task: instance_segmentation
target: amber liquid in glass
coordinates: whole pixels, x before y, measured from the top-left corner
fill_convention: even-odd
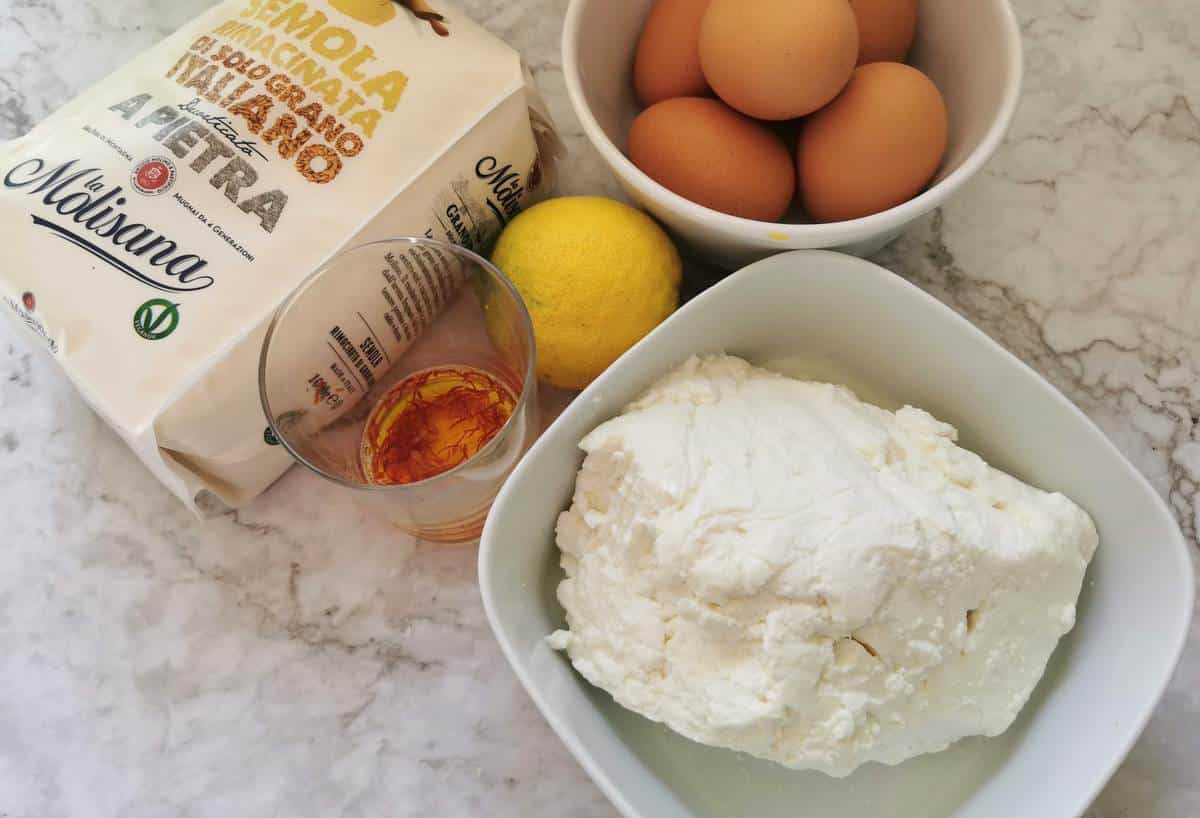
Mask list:
[[[378,485],[395,485],[419,482],[451,470],[479,452],[497,435],[514,412],[516,404],[514,393],[503,381],[484,371],[466,366],[440,366],[413,373],[389,389],[372,409],[363,432],[360,454],[360,463],[366,482]]]

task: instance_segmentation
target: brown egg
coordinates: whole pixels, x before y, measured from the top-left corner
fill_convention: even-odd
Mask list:
[[[917,19],[918,0],[849,0],[857,20],[860,41],[858,63],[863,64],[885,61],[904,62],[913,42]]]
[[[764,125],[734,111],[716,99],[682,97],[663,101],[642,112],[634,122],[628,137],[628,155],[636,166],[666,188],[696,203],[724,213],[762,221],[777,221],[787,209],[795,191],[794,167],[788,150],[780,139]]]
[[[711,91],[701,69],[698,48],[700,24],[710,0],[658,0],[648,16],[639,40],[635,59],[634,82],[637,97],[645,107],[666,99],[683,96],[705,96]]]
[[[947,114],[941,94],[931,80],[915,68],[900,63],[882,62],[858,67],[842,94],[833,102],[806,120],[799,136],[797,150],[798,185],[802,204],[810,217],[821,222],[849,220],[884,211],[917,195],[937,171],[947,144]]]
[[[766,120],[785,120],[811,113],[831,101],[846,84],[858,57],[857,23],[847,0],[712,0],[702,22],[699,43],[700,58],[705,77],[719,97],[732,107],[747,115]]]

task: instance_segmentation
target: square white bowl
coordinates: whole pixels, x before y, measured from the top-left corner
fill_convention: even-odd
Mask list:
[[[783,254],[755,263],[696,298],[615,363],[570,406],[526,456],[497,498],[481,540],[479,574],[483,600],[494,632],[520,680],[570,750],[626,818],[700,818],[752,815],[758,818],[876,818],[1013,818],[1071,818],[1082,813],[1132,746],[1166,687],[1183,647],[1192,612],[1193,584],[1188,547],[1164,502],[1094,424],[1052,386],[966,321],[923,291],[869,262],[833,253],[814,251]],[[1059,644],[1045,676],[1014,726],[1001,737],[966,739],[947,750],[891,767],[870,763],[845,780],[786,769],[730,751],[704,747],[623,709],[577,674],[564,656],[549,650],[543,638],[565,622],[554,592],[562,577],[554,535],[556,517],[568,506],[581,456],[579,440],[691,354],[724,351],[759,363],[797,357],[831,363],[851,386],[864,384],[958,426],[962,444],[1025,481],[1069,495],[1094,516],[1101,544],[1086,578],[1075,629]]]

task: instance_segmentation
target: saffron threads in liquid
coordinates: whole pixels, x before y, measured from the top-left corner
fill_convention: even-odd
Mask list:
[[[387,391],[372,410],[365,427],[361,444],[360,461],[366,482],[381,485],[393,485],[419,482],[450,470],[477,454],[503,427],[515,409],[516,397],[500,379],[472,367],[446,366],[419,371],[402,380]]]

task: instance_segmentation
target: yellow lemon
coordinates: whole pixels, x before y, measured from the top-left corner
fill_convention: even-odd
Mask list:
[[[493,251],[492,262],[509,277],[523,297],[531,315],[537,347],[539,377],[554,386],[581,389],[678,307],[681,264],[678,252],[665,232],[646,214],[620,202],[598,197],[566,197],[545,201],[518,215],[502,233]]]

